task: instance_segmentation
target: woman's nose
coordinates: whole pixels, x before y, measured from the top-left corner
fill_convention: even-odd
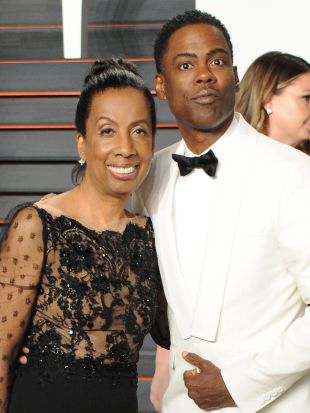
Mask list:
[[[136,154],[134,143],[131,136],[127,134],[122,134],[119,138],[118,142],[118,146],[117,151],[116,151],[118,155],[122,155],[124,157],[130,157]]]

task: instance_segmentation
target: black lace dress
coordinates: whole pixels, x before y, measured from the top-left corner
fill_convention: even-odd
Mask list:
[[[19,413],[134,413],[138,412],[136,395],[137,379],[136,365],[145,334],[150,332],[157,343],[169,348],[169,338],[166,316],[166,305],[159,276],[152,225],[150,219],[143,217],[128,218],[121,232],[110,230],[99,232],[89,229],[74,219],[64,216],[53,216],[44,209],[33,206],[27,206],[18,210],[13,219],[1,247],[0,264],[0,323],[1,329],[0,412]],[[17,365],[16,359],[22,343],[30,349],[27,366]]]

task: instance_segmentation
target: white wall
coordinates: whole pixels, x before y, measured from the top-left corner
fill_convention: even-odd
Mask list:
[[[196,0],[196,9],[208,12],[221,20],[228,30],[231,36],[234,49],[234,64],[237,64],[240,80],[245,71],[255,58],[266,52],[273,50],[277,50],[294,54],[303,58],[310,62],[310,0]]]

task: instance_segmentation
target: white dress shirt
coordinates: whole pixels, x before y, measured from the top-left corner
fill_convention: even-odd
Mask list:
[[[203,169],[195,169],[186,176],[178,176],[175,187],[173,211],[173,215],[176,243],[180,267],[187,286],[188,293],[193,307],[195,306],[203,262],[205,248],[208,241],[208,228],[217,191],[218,183],[218,178],[221,173],[221,166],[225,160],[225,157],[233,152],[233,139],[230,139],[238,120],[234,118],[233,122],[224,134],[216,142],[200,155],[206,153],[211,149],[219,160],[217,168],[216,176],[213,178],[206,174]],[[184,143],[184,155],[190,157],[198,155],[191,152]]]

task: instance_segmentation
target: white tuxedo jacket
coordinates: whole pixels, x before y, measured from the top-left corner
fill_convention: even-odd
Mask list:
[[[171,334],[170,373],[170,385],[164,398],[163,413],[198,413],[202,411],[188,396],[183,381],[183,371],[192,367],[183,360],[181,354],[183,350],[194,352],[211,361],[220,368],[226,384],[238,407],[221,409],[221,413],[252,413],[260,411],[266,413],[310,413],[310,310],[310,243],[310,158],[298,151],[258,133],[244,121],[240,115],[238,119],[238,125],[233,136],[235,147],[229,162],[222,166],[214,210],[210,217],[209,237],[205,250],[204,265],[196,305],[192,306],[178,262],[172,215],[174,188],[179,166],[171,159],[171,154],[180,152],[180,143],[174,144],[156,154],[150,173],[136,194],[134,201],[135,210],[151,216],[154,228],[159,264],[169,308],[169,319]]]

